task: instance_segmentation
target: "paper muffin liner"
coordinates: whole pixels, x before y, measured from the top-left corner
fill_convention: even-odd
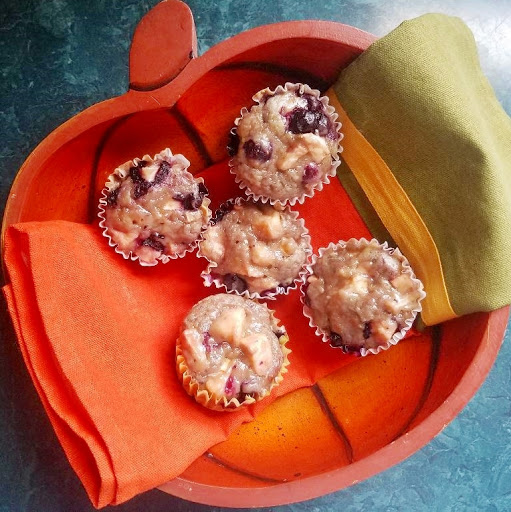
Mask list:
[[[318,259],[323,256],[325,252],[338,247],[344,248],[348,242],[356,242],[359,247],[363,246],[374,245],[379,247],[389,254],[398,258],[402,264],[405,272],[409,274],[413,282],[416,283],[419,294],[416,308],[413,309],[411,317],[404,322],[404,327],[400,330],[395,332],[388,342],[377,347],[369,348],[361,347],[359,352],[356,346],[353,351],[342,347],[331,346],[336,349],[340,348],[345,353],[353,354],[364,356],[371,354],[377,354],[382,351],[386,350],[395,345],[404,337],[413,324],[418,313],[422,311],[421,301],[425,298],[426,294],[424,290],[422,282],[416,277],[407,259],[398,248],[389,247],[386,241],[382,243],[375,239],[368,240],[364,238],[358,239],[352,238],[346,241],[340,241],[336,243],[331,242],[328,246],[318,250],[318,255],[313,255],[310,263],[307,267],[307,274],[300,288],[301,294],[300,299],[303,306],[303,314],[309,321],[309,326],[315,329],[315,334],[321,337],[323,342],[330,343],[330,332],[322,329],[316,325],[313,319],[312,308],[306,304],[306,292],[308,285],[308,277],[313,274],[313,268]]]
[[[99,226],[103,229],[102,234],[107,238],[109,246],[114,248],[115,252],[123,256],[123,258],[138,262],[142,266],[154,266],[160,261],[164,264],[171,260],[181,258],[187,253],[192,252],[198,245],[201,233],[205,230],[211,217],[211,212],[208,207],[211,202],[210,198],[205,196],[199,210],[206,214],[206,219],[203,223],[201,231],[198,235],[196,240],[190,244],[182,251],[170,255],[162,254],[156,258],[154,262],[146,262],[141,260],[139,256],[130,251],[123,251],[113,239],[106,224],[106,218],[107,196],[110,191],[119,186],[129,173],[129,169],[133,166],[137,166],[140,161],[144,160],[152,163],[158,159],[164,160],[168,160],[172,159],[180,161],[186,171],[191,163],[183,155],[179,154],[174,155],[170,149],[166,148],[152,157],[146,154],[141,158],[135,158],[127,162],[116,168],[108,178],[103,189],[102,189],[98,207]],[[203,178],[194,176],[195,183],[205,183]]]
[[[233,412],[237,410],[241,407],[250,405],[259,401],[270,395],[273,389],[280,385],[284,378],[284,374],[288,372],[289,361],[288,357],[291,351],[287,346],[289,338],[285,329],[281,326],[284,332],[279,338],[279,342],[283,357],[283,361],[281,366],[279,372],[273,380],[269,388],[262,393],[255,396],[247,396],[240,402],[238,398],[216,397],[210,394],[207,389],[200,389],[200,385],[193,375],[189,368],[183,353],[180,340],[181,334],[177,340],[176,345],[176,367],[178,379],[182,384],[187,394],[194,398],[197,403],[209,409],[222,412]],[[277,320],[277,325],[280,325],[280,321],[274,316],[275,311],[268,309],[273,319]],[[261,304],[267,307],[266,303]]]
[[[312,251],[311,238],[307,229],[303,218],[299,217],[299,213],[288,206],[276,205],[272,204],[275,208],[290,214],[294,220],[298,222],[303,231],[301,238],[305,239],[307,246],[306,251],[306,258],[299,272],[291,284],[285,287],[281,286],[277,286],[274,292],[269,292],[262,294],[258,292],[252,292],[248,290],[241,292],[227,288],[223,281],[223,276],[214,277],[214,270],[219,265],[210,259],[202,253],[201,248],[207,229],[202,233],[196,255],[207,260],[208,264],[207,268],[201,272],[201,276],[206,287],[215,286],[218,288],[223,288],[228,292],[252,299],[271,300],[276,300],[277,295],[288,295],[291,290],[297,289],[300,285],[304,283],[307,272],[307,267],[312,256]],[[224,209],[230,209],[235,205],[245,204],[255,202],[250,198],[238,197],[226,201],[222,203],[209,222],[208,227],[216,224],[215,221],[216,213]]]
[[[247,196],[251,198],[255,201],[268,202],[273,206],[277,204],[294,206],[296,203],[303,204],[306,198],[312,198],[316,191],[321,191],[325,185],[330,184],[330,179],[336,176],[337,169],[340,164],[340,154],[343,149],[340,143],[343,137],[341,130],[342,124],[337,121],[338,114],[333,106],[329,104],[329,100],[327,96],[321,96],[320,90],[312,89],[308,84],[286,82],[284,86],[280,85],[273,90],[266,88],[256,93],[252,98],[259,105],[262,99],[269,95],[273,95],[287,91],[299,91],[300,94],[306,93],[314,96],[322,103],[329,118],[333,121],[336,131],[339,135],[337,152],[332,157],[332,161],[330,171],[325,175],[321,181],[314,185],[310,192],[304,193],[300,196],[287,199],[274,199],[262,194],[257,194],[251,189],[249,184],[239,177],[236,171],[235,154],[229,161],[229,167],[230,173],[234,175],[235,181]],[[240,116],[234,120],[234,126],[230,131],[231,136],[236,136],[238,126],[241,120],[246,114],[250,112],[249,108],[243,107],[240,112]]]

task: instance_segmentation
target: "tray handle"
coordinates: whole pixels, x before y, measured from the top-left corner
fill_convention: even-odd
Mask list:
[[[129,65],[130,71],[130,89],[140,91],[153,91],[169,83],[181,72],[191,59],[197,57],[197,43],[195,27],[192,12],[186,4],[178,0],[164,0],[148,12],[138,24],[133,37],[130,52]]]

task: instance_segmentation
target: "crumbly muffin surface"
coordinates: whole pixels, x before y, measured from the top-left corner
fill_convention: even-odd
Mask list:
[[[268,393],[283,364],[284,357],[279,339],[286,333],[271,314],[266,305],[239,296],[226,294],[217,294],[205,298],[194,306],[184,321],[179,340],[182,352],[190,373],[199,385],[199,389],[204,389],[215,398],[237,398],[241,403],[248,395],[256,398],[264,396]]]
[[[200,245],[200,253],[218,266],[211,269],[213,277],[221,280],[228,290],[240,292],[247,290],[261,295],[285,290],[294,283],[307,260],[307,255],[310,250],[309,238],[303,225],[289,209],[277,209],[268,204],[254,203],[250,201],[243,201],[239,204],[231,204],[219,211],[206,231]]]
[[[332,159],[338,151],[339,136],[334,119],[316,95],[311,92],[300,92],[300,86],[296,85],[283,91],[270,92],[267,88],[254,97],[259,102],[243,115],[239,122],[229,148],[233,157],[233,169],[238,178],[244,182],[254,194],[283,202],[310,194],[325,178],[332,171]]]
[[[186,170],[190,162],[180,155],[169,155],[162,152],[153,159],[135,160],[125,165],[125,178],[115,174],[111,177],[112,184],[104,202],[104,225],[107,229],[106,233],[124,254],[131,253],[139,257],[141,262],[153,265],[162,255],[173,256],[180,255],[195,242],[211,216],[208,206],[210,201],[206,196],[207,190],[202,179],[196,179]]]
[[[326,249],[313,265],[313,273],[307,280],[305,300],[311,310],[314,323],[324,332],[328,333],[332,345],[342,347],[349,351],[357,352],[362,348],[374,348],[387,344],[394,334],[405,327],[405,322],[414,317],[413,310],[418,307],[421,296],[420,284],[412,275],[411,269],[403,264],[404,258],[387,252],[374,240],[366,244],[349,240],[344,248],[337,246]]]

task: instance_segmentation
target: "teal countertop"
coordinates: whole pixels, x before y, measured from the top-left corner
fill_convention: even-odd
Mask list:
[[[128,53],[132,34],[138,21],[158,1],[154,0],[1,0],[0,5],[0,131],[0,200],[3,208],[16,172],[32,149],[51,131],[73,115],[102,100],[122,94],[128,87]],[[327,511],[511,511],[511,343],[509,329],[495,364],[484,384],[463,411],[429,444],[402,463],[370,479],[349,488],[308,502],[271,508],[274,512]],[[479,48],[481,64],[504,108],[511,115],[511,3],[505,0],[434,1],[346,0],[341,1],[267,0],[252,2],[240,0],[189,0],[188,4],[194,13],[200,54],[227,37],[258,25],[296,19],[322,19],[342,22],[382,36],[406,19],[428,12],[441,12],[461,17],[473,31]],[[1,312],[2,342],[0,352],[0,512],[78,512],[94,510],[77,477],[69,465],[40,403],[20,355],[4,306]],[[120,512],[199,511],[229,510],[194,504],[154,490],[114,508]]]

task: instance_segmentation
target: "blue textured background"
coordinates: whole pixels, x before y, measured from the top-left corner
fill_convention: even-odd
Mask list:
[[[128,54],[131,37],[138,20],[155,4],[157,0],[0,0],[0,203],[3,209],[14,175],[31,150],[51,131],[74,114],[97,102],[124,93],[128,85]],[[396,467],[348,489],[305,503],[258,510],[328,512],[345,510],[388,511],[511,511],[511,348],[509,330],[495,365],[478,394],[448,427],[423,449]],[[473,31],[478,44],[482,66],[505,109],[511,114],[511,2],[504,0],[429,1],[327,0],[262,0],[255,2],[240,0],[189,0],[189,5],[194,13],[200,53],[229,36],[258,25],[292,19],[322,19],[339,21],[382,36],[404,20],[426,12],[442,12],[462,17]],[[0,384],[0,512],[77,512],[93,510],[80,483],[68,463],[47,419],[23,364],[6,314],[1,307]],[[116,508],[119,512],[200,511],[221,510],[184,501],[154,490]]]

